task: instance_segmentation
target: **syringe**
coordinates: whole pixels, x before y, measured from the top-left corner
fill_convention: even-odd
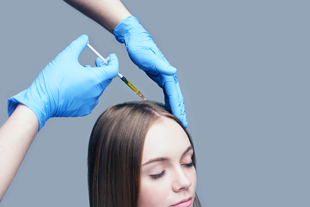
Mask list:
[[[145,98],[139,90],[132,84],[120,73],[118,73],[118,77],[128,86],[140,97],[144,100],[146,100]],[[105,58],[102,57],[89,43],[87,45],[89,49],[93,51],[98,57],[104,61],[104,63],[108,64]]]

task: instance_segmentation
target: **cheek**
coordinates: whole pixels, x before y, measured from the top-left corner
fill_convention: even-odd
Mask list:
[[[151,180],[148,178],[142,178],[141,181],[140,191],[139,200],[139,207],[158,207],[167,206],[167,196],[169,193],[170,188],[168,182],[164,180],[166,179]]]

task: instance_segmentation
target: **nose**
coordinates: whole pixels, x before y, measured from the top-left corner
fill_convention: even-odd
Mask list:
[[[183,190],[187,190],[192,184],[191,180],[190,180],[186,174],[182,169],[183,168],[180,168],[176,170],[174,176],[172,188],[173,188],[173,191],[178,192]]]

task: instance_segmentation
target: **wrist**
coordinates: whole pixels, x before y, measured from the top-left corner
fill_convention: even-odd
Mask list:
[[[21,104],[28,107],[28,108],[34,112],[37,117],[39,124],[39,131],[45,124],[45,123],[50,117],[50,116],[47,109],[46,111],[47,104],[45,104],[46,101],[44,97],[36,95],[37,96],[33,96],[26,90],[30,90],[28,89],[27,89],[12,97],[8,100],[8,113],[10,117],[12,113],[13,113],[19,104]]]

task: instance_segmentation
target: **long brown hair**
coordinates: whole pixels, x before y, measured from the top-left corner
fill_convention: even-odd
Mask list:
[[[174,116],[170,112],[166,107],[159,103],[144,101],[142,102],[129,102],[113,106],[109,108],[99,116],[93,128],[90,138],[88,152],[88,180],[90,207],[137,207],[139,194],[140,182],[140,172],[144,140],[149,129],[154,122],[162,116],[170,118],[176,121],[184,130],[187,134],[193,147],[192,140],[180,121]],[[196,195],[195,206],[201,206]],[[196,167],[195,152],[192,159]]]

